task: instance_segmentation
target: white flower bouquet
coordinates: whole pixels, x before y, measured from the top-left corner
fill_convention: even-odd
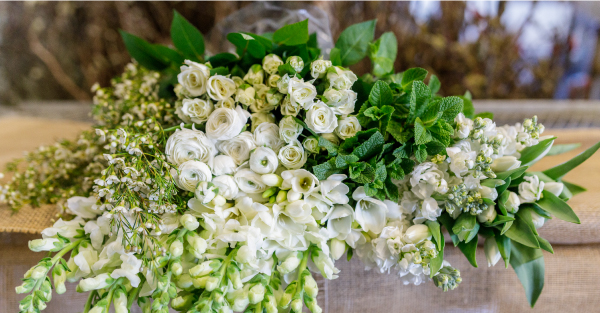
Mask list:
[[[95,87],[94,112],[97,125],[74,142],[65,141],[32,153],[8,166],[13,179],[0,189],[1,198],[14,208],[55,202],[61,209],[61,218],[28,246],[34,251],[51,252],[28,272],[16,292],[28,294],[20,304],[20,312],[40,312],[54,293],[65,293],[65,281],[78,282],[77,291],[90,293],[83,312],[128,312],[135,302],[146,312],[168,312],[169,308],[184,312],[302,312],[304,304],[311,312],[322,312],[316,300],[318,288],[312,273],[334,280],[339,272],[334,263],[346,254],[348,260],[355,254],[369,269],[396,274],[406,285],[431,281],[446,292],[459,286],[461,273],[444,260],[445,234],[476,267],[475,253],[481,237],[489,267],[503,259],[518,275],[533,306],[544,285],[544,262],[541,250],[552,252],[552,246],[536,232],[546,219],[557,218],[579,224],[579,219],[565,201],[585,189],[560,178],[587,159],[600,147],[598,143],[570,161],[542,172],[526,172],[528,167],[549,153],[563,152],[573,147],[553,144],[555,137],[543,136],[544,128],[534,117],[514,126],[496,126],[488,112],[476,115],[469,95],[440,97],[438,79],[420,67],[394,74],[397,41],[391,32],[374,41],[375,20],[357,24],[342,32],[327,60],[322,58],[315,36],[309,34],[307,20],[286,26],[270,34],[231,33],[227,37],[237,52],[206,56],[202,34],[176,12],[171,30],[174,49],[149,43],[128,33],[121,33],[134,62],[106,88]],[[347,67],[369,56],[374,71],[359,78]]]

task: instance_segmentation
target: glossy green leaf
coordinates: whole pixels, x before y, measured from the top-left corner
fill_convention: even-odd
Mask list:
[[[476,216],[468,213],[462,213],[456,220],[454,224],[452,229],[453,233],[457,235],[460,241],[464,241],[470,237],[471,233],[476,227],[477,223]]]
[[[430,77],[428,85],[431,90],[432,95],[434,95],[439,91],[441,87],[441,83],[438,78],[437,76],[432,74]]]
[[[340,59],[343,66],[353,65],[361,60],[367,55],[368,43],[372,42],[374,38],[376,19],[352,25],[344,30],[340,35],[335,45],[340,51]]]
[[[403,72],[402,79],[400,84],[403,89],[407,92],[408,92],[412,89],[414,80],[415,81],[424,81],[428,73],[426,69],[420,68],[412,68]]]
[[[578,148],[581,146],[581,143],[573,143],[569,144],[559,144],[553,145],[549,152],[545,155],[549,156],[562,154]]]
[[[441,242],[441,234],[440,225],[439,223],[435,221],[427,220],[426,223],[437,245],[438,244]],[[438,246],[438,250],[440,250],[440,248],[442,247]]]
[[[554,254],[553,248],[552,247],[549,241],[543,238],[538,235],[537,238],[540,244],[540,248],[544,250],[553,254]]]
[[[542,291],[544,286],[545,267],[544,262],[543,255],[540,249],[533,249],[515,242],[513,241],[511,251],[510,263],[518,277],[525,290],[526,296],[531,307],[534,306]]]
[[[510,177],[512,181],[520,177],[524,174],[528,167],[529,166],[522,166],[508,171],[496,173],[496,178],[499,179],[506,180],[506,178]]]
[[[508,212],[507,208],[506,207],[506,203],[509,198],[510,193],[507,189],[500,194],[500,195],[497,200],[498,206],[502,214],[502,215],[506,216]]]
[[[398,45],[397,40],[393,32],[386,32],[377,40],[372,44],[370,44],[369,52],[369,56],[372,62],[373,74],[376,76],[381,77],[394,71],[394,64],[397,54]]]
[[[336,48],[332,48],[330,52],[330,59],[332,63],[333,66],[342,66],[341,53],[340,49]]]
[[[496,215],[496,218],[488,225],[491,226],[495,226],[499,225],[509,222],[516,220],[513,217],[501,215]]]
[[[452,229],[455,221],[448,215],[449,214],[444,212],[438,217],[438,221],[440,221],[451,237],[454,246],[458,245],[459,241],[458,237],[453,233]]]
[[[503,259],[505,264],[505,268],[508,268],[510,258],[511,246],[511,240],[507,237],[503,235],[495,235],[495,239],[499,249],[501,255]]]
[[[369,95],[369,102],[373,105],[380,108],[386,105],[389,105],[393,103],[393,97],[392,92],[388,84],[382,81],[377,81],[374,85]]]
[[[309,39],[308,20],[307,19],[300,22],[292,24],[286,25],[276,31],[273,36],[273,41],[278,44],[291,46],[303,44],[307,43]]]
[[[195,61],[202,61],[205,50],[205,46],[204,39],[200,31],[190,23],[181,15],[178,12],[174,11],[174,15],[171,26],[171,38],[175,47],[188,59]]]
[[[530,166],[543,158],[550,150],[556,137],[552,137],[541,141],[537,144],[529,147],[524,148],[521,152],[521,156],[519,159],[521,162],[521,166]]]
[[[209,58],[208,60],[214,68],[215,67],[219,67],[228,65],[237,61],[238,59],[236,55],[229,53],[219,53]]]
[[[585,161],[595,153],[600,147],[600,141],[594,145],[575,157],[568,161],[562,164],[556,166],[550,169],[543,171],[544,174],[553,179],[557,180],[561,178],[570,171],[574,168],[578,166]]]
[[[137,61],[141,65],[147,69],[159,71],[169,67],[169,61],[165,57],[161,56],[153,45],[142,39],[136,36],[121,30],[120,33],[126,47],[131,57]]]
[[[493,119],[494,115],[493,113],[489,112],[482,112],[477,114],[476,113],[475,117],[479,117],[484,118]]]
[[[531,229],[527,223],[520,218],[516,218],[512,223],[512,225],[504,234],[508,237],[514,241],[529,247],[536,248],[536,249],[540,247],[535,233]]]
[[[580,224],[580,220],[570,206],[563,200],[548,191],[544,190],[542,193],[543,197],[535,203],[542,209],[550,213],[560,219],[573,223]]]
[[[262,59],[266,54],[266,49],[264,45],[260,42],[255,37],[250,34],[242,33],[229,33],[227,36],[228,41],[229,41],[236,47],[236,51],[239,56],[242,57],[247,53],[253,57],[258,59]]]
[[[587,191],[587,189],[583,187],[566,181],[562,180],[561,181],[564,185],[569,191],[573,196],[583,192]]]
[[[468,242],[459,242],[458,247],[465,256],[469,262],[472,266],[477,268],[478,267],[476,257],[476,253],[478,242],[478,240],[472,240]]]
[[[442,268],[444,257],[445,241],[443,233],[439,232],[440,236],[439,239],[435,239],[436,241],[436,245],[438,249],[438,255],[434,258],[430,260],[430,264],[431,268],[430,273],[430,277],[432,277]],[[438,226],[439,228],[439,223]]]

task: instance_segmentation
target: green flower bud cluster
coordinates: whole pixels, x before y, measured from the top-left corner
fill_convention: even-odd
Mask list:
[[[525,119],[523,123],[523,133],[528,135],[519,134],[516,139],[522,144],[528,146],[528,139],[535,139],[535,140],[539,139],[540,134],[544,132],[545,128],[543,124],[539,123],[538,122],[537,116],[534,116],[530,119]]]
[[[291,282],[286,288],[279,302],[279,307],[283,309],[290,309],[291,312],[296,313],[302,312],[303,302],[312,313],[321,313],[322,310],[317,303],[316,298],[318,291],[318,287],[315,281],[307,267],[308,258],[312,251],[319,248],[312,246],[305,252],[300,252],[296,255],[293,254],[284,261],[278,269],[286,271],[292,268],[290,272],[297,268],[298,272],[298,279]],[[300,259],[299,265],[295,260]]]
[[[460,276],[460,271],[453,267],[448,265],[441,268],[438,274],[437,274],[432,278],[436,286],[440,288],[444,291],[453,290],[462,282],[462,278]]]
[[[458,212],[468,212],[473,215],[481,214],[488,206],[484,202],[481,193],[476,190],[467,190],[466,184],[459,184],[451,187],[447,195],[445,203],[445,208],[448,213],[454,216],[458,216]]]
[[[157,287],[151,296],[154,301],[152,302],[151,309],[152,312],[161,313],[169,313],[169,304],[171,300],[177,297],[177,291],[175,285],[175,283],[171,281],[173,273],[174,264],[177,264],[177,261],[172,261],[168,263],[168,268],[165,274],[158,276],[158,280]],[[159,268],[165,263],[169,261],[169,257],[167,255],[158,261],[161,262],[155,266]]]

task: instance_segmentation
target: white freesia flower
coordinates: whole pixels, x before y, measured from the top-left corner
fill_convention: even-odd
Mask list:
[[[250,157],[249,165],[251,169],[255,172],[259,174],[269,174],[275,172],[278,166],[278,158],[276,153],[271,149],[267,147],[257,147],[252,153]]]
[[[244,84],[237,89],[235,100],[240,103],[247,106],[253,105],[255,101],[256,91],[252,86],[245,84]]]
[[[334,132],[342,139],[345,140],[354,136],[357,132],[361,131],[361,126],[358,120],[355,116],[346,116],[338,120],[338,125]]]
[[[195,130],[185,129],[177,130],[171,135],[167,141],[165,149],[165,153],[169,162],[177,166],[187,161],[196,159],[207,164],[211,164],[214,157],[217,153],[217,150],[212,141],[208,138],[204,132]]]
[[[230,97],[234,94],[236,90],[236,86],[235,82],[231,79],[221,75],[214,75],[208,79],[207,83],[208,87],[207,89],[209,97],[214,100],[217,101],[225,100]]]
[[[94,196],[86,197],[75,196],[68,199],[67,202],[67,206],[72,213],[82,218],[91,219],[96,217],[102,213],[100,206],[96,204],[98,200]]]
[[[240,134],[250,116],[250,114],[239,106],[236,106],[235,110],[224,108],[216,109],[210,116],[206,124],[206,133],[208,137],[214,140],[228,140]]]
[[[241,191],[249,194],[262,193],[267,189],[267,186],[263,183],[260,175],[249,169],[245,168],[238,170],[234,177],[234,178],[238,186]]]
[[[289,96],[286,96],[283,100],[280,107],[281,114],[285,116],[296,116],[300,113],[302,109],[302,105],[298,103],[292,103]]]
[[[493,171],[497,173],[511,170],[517,168],[521,165],[521,161],[520,161],[514,156],[501,156],[503,157],[496,158],[490,166]]]
[[[470,133],[473,128],[473,121],[470,119],[466,118],[464,114],[461,112],[455,117],[456,127],[456,131],[454,135],[458,138],[460,139],[464,139],[468,137]]]
[[[355,210],[355,218],[364,231],[370,231],[377,234],[380,233],[385,225],[386,219],[387,206],[381,201],[366,195],[364,187],[360,186],[353,193],[352,197],[357,202]]]
[[[330,238],[335,238],[341,240],[345,240],[350,234],[352,230],[352,224],[354,220],[354,213],[351,207],[347,204],[336,204],[333,208],[321,222],[328,221],[327,228]]]
[[[544,188],[545,183],[542,180],[541,182],[536,174],[531,176],[525,176],[523,177],[525,181],[521,182],[518,187],[519,196],[520,196],[521,203],[529,203],[534,202],[540,199]]]
[[[328,68],[332,66],[332,62],[329,60],[318,59],[320,60],[316,60],[311,63],[311,76],[314,78],[320,78],[324,76]]]
[[[110,234],[110,220],[104,216],[100,216],[95,220],[90,220],[85,224],[84,229],[85,233],[90,235],[92,246],[96,249],[101,250],[104,239],[104,236]]]
[[[327,69],[327,78],[331,86],[339,90],[345,90],[350,89],[354,83],[358,78],[352,71],[343,69],[343,68],[337,66]]]
[[[250,68],[246,74],[243,79],[250,84],[254,85],[258,84],[262,84],[264,81],[264,71],[261,65],[259,64],[255,64],[250,67]]]
[[[294,105],[299,104],[305,109],[309,109],[317,95],[316,87],[310,83],[304,81],[296,77],[294,77],[289,80],[288,85],[288,92],[291,104]]]
[[[189,60],[185,60],[186,65],[180,66],[181,72],[177,76],[179,84],[186,90],[188,94],[195,97],[203,95],[207,89],[207,81],[210,76],[210,69],[206,65],[195,62]]]
[[[181,118],[185,121],[189,123],[202,123],[207,121],[208,117],[212,112],[214,108],[213,103],[209,100],[205,100],[197,98],[193,99],[183,99],[182,102],[181,113],[185,119]]]
[[[321,182],[321,186],[320,191],[323,196],[329,200],[336,204],[347,204],[349,201],[347,194],[349,192],[349,188],[343,181],[348,177],[343,174],[335,174],[330,176],[325,180]]]
[[[280,138],[284,140],[287,143],[289,143],[297,140],[298,137],[303,130],[303,126],[296,122],[296,120],[291,116],[286,116],[282,118],[279,124],[279,134]]]
[[[132,287],[138,287],[140,282],[140,278],[137,274],[139,273],[142,264],[142,260],[137,258],[132,254],[124,254],[120,256],[120,257],[123,262],[121,265],[121,268],[114,270],[111,275],[112,278],[116,279],[120,277],[124,277],[128,279]]]
[[[303,194],[310,194],[315,191],[319,184],[317,177],[308,171],[303,169],[299,169],[297,170],[290,170],[282,172],[281,176],[283,179],[282,189],[292,189],[292,191]]]
[[[339,260],[346,250],[346,245],[345,241],[337,239],[338,238],[334,238],[329,241],[331,255],[334,260]]]
[[[280,163],[288,169],[297,169],[302,167],[306,163],[307,159],[307,155],[299,141],[293,139],[288,145],[284,146],[279,150],[278,156]]]
[[[246,131],[233,138],[228,140],[219,141],[216,146],[218,150],[224,154],[229,156],[233,159],[235,163],[239,165],[246,161],[250,158],[250,152],[257,147],[254,141],[254,135],[250,132]]]
[[[213,178],[212,182],[219,190],[219,195],[220,195],[229,200],[233,199],[239,194],[239,189],[236,182],[232,176],[228,175],[221,175]]]
[[[204,163],[199,161],[191,160],[183,163],[179,166],[177,172],[172,168],[171,174],[173,177],[176,184],[179,188],[187,191],[194,192],[198,183],[201,182],[210,182],[212,178],[211,169]]]
[[[274,54],[269,54],[263,58],[262,65],[263,69],[269,74],[272,75],[278,73],[278,68],[279,66],[284,64],[284,63],[280,57]]]
[[[231,175],[235,173],[237,166],[233,158],[227,155],[219,155],[214,158],[213,162],[212,173],[216,176],[227,175]]]
[[[509,213],[515,213],[519,210],[520,202],[519,196],[514,192],[510,191],[509,190],[509,195],[507,200],[505,204],[505,207]]]
[[[277,153],[284,144],[284,142],[280,139],[279,130],[280,132],[279,126],[271,122],[265,122],[258,125],[253,131],[254,135],[254,139],[257,146],[260,147],[262,146],[270,148]]]
[[[338,125],[338,121],[336,116],[332,109],[322,102],[318,101],[312,105],[310,109],[307,111],[305,121],[308,127],[316,133],[331,133],[335,130]]]

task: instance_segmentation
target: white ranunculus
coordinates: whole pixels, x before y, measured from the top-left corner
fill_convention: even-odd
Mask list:
[[[301,144],[296,140],[292,140],[288,145],[284,146],[279,150],[278,155],[279,160],[283,166],[284,166],[288,169],[297,169],[302,167],[306,163],[307,159],[307,155],[304,150]]]
[[[254,135],[250,132],[246,131],[231,139],[217,142],[217,149],[224,154],[230,156],[234,161],[238,166],[250,158],[250,152],[257,147],[254,141]]]
[[[254,85],[258,84],[262,84],[264,81],[264,71],[261,65],[259,64],[255,64],[250,67],[250,68],[246,74],[243,79],[250,84]]]
[[[301,112],[302,108],[301,104],[297,103],[292,103],[289,96],[286,96],[283,100],[280,107],[281,114],[285,116],[296,116]]]
[[[257,125],[257,127],[253,130],[255,143],[259,147],[263,146],[269,147],[278,154],[280,148],[285,144],[280,138],[279,132],[280,130],[278,126],[272,122],[264,122]]]
[[[349,192],[349,188],[343,181],[348,177],[343,174],[335,174],[330,176],[325,180],[321,182],[321,186],[320,191],[323,196],[335,204],[347,204],[349,201],[347,194]]]
[[[177,186],[181,189],[189,191],[194,192],[198,183],[201,182],[210,182],[212,178],[211,169],[204,163],[199,161],[191,160],[183,163],[179,166],[176,172],[173,168],[171,171],[171,175],[172,175]]]
[[[322,102],[318,101],[307,111],[305,121],[306,125],[316,133],[331,133],[335,130],[338,125],[338,121],[336,116],[332,109]]]
[[[255,101],[256,91],[253,87],[247,84],[244,84],[237,89],[235,98],[236,102],[238,102],[244,105],[248,106],[252,105]]]
[[[235,198],[239,193],[239,189],[234,178],[229,175],[221,175],[213,178],[212,182],[219,190],[219,195],[223,196],[226,199],[231,200]]]
[[[102,211],[97,204],[97,200],[94,196],[86,197],[75,196],[68,199],[67,202],[67,207],[71,212],[77,216],[88,219],[92,219],[95,218],[102,213]]]
[[[259,174],[269,174],[274,173],[278,166],[278,159],[277,155],[271,148],[265,147],[257,147],[250,156],[249,167],[255,172]]]
[[[323,94],[325,104],[326,102],[329,106],[336,107],[342,105],[345,97],[345,93],[334,88],[329,87]]]
[[[287,58],[286,63],[290,64],[294,70],[298,73],[299,73],[303,70],[304,66],[304,61],[298,56],[291,56]]]
[[[206,124],[206,133],[208,137],[214,140],[228,140],[240,134],[250,116],[250,114],[239,106],[236,106],[235,110],[224,108],[216,109],[210,116]]]
[[[214,107],[215,109],[222,108],[235,109],[236,105],[235,100],[232,98],[230,97],[223,100],[218,101],[216,102]]]
[[[361,126],[358,120],[355,116],[346,116],[338,120],[338,125],[334,132],[342,139],[345,140],[354,136],[357,132],[361,131]]]
[[[531,176],[525,176],[523,177],[525,181],[521,182],[518,187],[519,196],[520,196],[521,203],[529,203],[534,202],[540,199],[544,188],[545,183],[542,180],[541,182],[536,174]]]
[[[200,225],[197,219],[197,218],[190,214],[185,214],[181,215],[180,221],[181,225],[185,228],[190,231],[192,231],[196,230],[199,226]]]
[[[288,93],[290,98],[290,102],[294,105],[299,103],[305,109],[309,109],[317,95],[316,87],[308,82],[304,82],[303,80],[296,77],[294,77],[289,80],[288,87]]]
[[[202,203],[202,204],[206,204],[212,201],[217,195],[217,191],[218,191],[216,186],[210,182],[199,182],[194,192],[196,199]]]
[[[262,66],[264,70],[265,71],[269,74],[272,75],[278,73],[278,68],[279,66],[284,64],[284,63],[280,57],[274,54],[269,54],[264,57],[262,62]]]
[[[288,92],[289,82],[291,78],[288,74],[285,74],[285,75],[281,77],[279,81],[277,83],[277,88],[280,93],[284,94],[288,94]]]
[[[422,224],[417,224],[409,227],[404,234],[402,239],[405,243],[414,244],[420,243],[422,241],[427,239],[431,239],[432,235],[427,225]]]
[[[182,100],[182,105],[181,110],[182,114],[190,120],[190,122],[197,123],[202,123],[207,121],[208,117],[212,112],[214,108],[212,102],[209,100],[197,99],[186,99]]]
[[[501,156],[503,157],[496,158],[490,166],[492,170],[496,173],[507,171],[517,168],[521,165],[521,161],[519,161],[516,157],[512,156]]]
[[[303,143],[302,143],[305,150],[310,152],[312,153],[316,153],[316,154],[320,152],[320,148],[318,142],[318,138],[313,136],[309,136],[304,139]]]
[[[241,191],[250,194],[262,193],[268,188],[262,181],[261,175],[256,173],[250,169],[245,168],[238,170],[234,177],[234,178],[238,186]]]
[[[473,122],[472,120],[465,117],[463,113],[459,113],[455,118],[456,126],[456,131],[454,135],[458,138],[460,139],[464,139],[468,137],[470,133],[473,128]]]
[[[462,151],[460,147],[448,147],[446,149],[450,162],[450,170],[455,173],[456,176],[460,177],[465,175],[469,170],[473,168],[476,156],[476,152],[472,151],[466,152]]]
[[[224,100],[232,96],[235,92],[237,88],[235,82],[231,79],[221,75],[214,75],[208,79],[207,86],[208,84],[208,94],[210,98],[216,101]]]
[[[364,231],[370,231],[377,234],[381,233],[386,221],[386,217],[387,207],[385,203],[381,201],[366,195],[364,187],[360,186],[354,191],[352,196],[355,201],[357,201],[355,211],[355,218]]]
[[[214,176],[229,175],[233,175],[237,168],[237,166],[233,158],[227,155],[219,155],[214,158],[213,163],[212,172]]]
[[[113,271],[111,275],[112,279],[117,279],[120,277],[124,277],[128,279],[132,287],[138,287],[141,280],[137,274],[139,273],[142,265],[142,260],[137,258],[134,254],[124,254],[119,257],[123,261],[120,268]]]
[[[289,143],[297,140],[298,136],[303,132],[303,126],[296,122],[293,116],[286,116],[282,118],[279,124],[279,135],[281,139],[287,143]]]
[[[317,177],[308,171],[303,169],[299,169],[297,170],[290,170],[282,172],[281,176],[283,179],[282,189],[291,189],[295,192],[307,195],[315,191],[315,190],[319,184]]]
[[[177,76],[179,84],[186,90],[189,95],[195,97],[203,95],[207,89],[207,81],[210,76],[210,69],[206,65],[195,62],[189,60],[185,60],[185,65],[180,67],[181,72]]]
[[[208,138],[204,132],[196,130],[184,129],[180,129],[171,135],[167,141],[165,149],[165,153],[169,162],[177,166],[187,161],[196,159],[207,164],[211,164],[214,157],[217,153],[217,150],[212,141]]]
[[[489,237],[485,239],[484,247],[484,251],[486,256],[487,262],[489,267],[495,266],[499,260],[500,260],[501,256],[495,237]]]
[[[543,189],[548,191],[552,193],[556,196],[559,196],[562,192],[564,188],[564,184],[560,182],[546,182],[544,185]]]
[[[328,68],[332,66],[332,62],[329,60],[318,59],[320,60],[316,60],[311,63],[311,76],[314,78],[320,78],[324,76]]]
[[[357,76],[350,70],[346,70],[340,67],[336,66],[334,67],[330,67],[327,71],[327,78],[329,82],[330,86],[331,86],[339,90],[346,90],[351,89],[352,86],[357,79]]]
[[[251,126],[251,131],[254,132],[259,125],[266,122],[267,123],[273,123],[275,122],[275,118],[274,114],[265,112],[261,112],[257,113],[253,113],[250,118],[251,120],[252,128]]]

